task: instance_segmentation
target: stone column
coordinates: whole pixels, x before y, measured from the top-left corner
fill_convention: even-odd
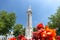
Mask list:
[[[33,28],[32,27],[32,10],[30,6],[27,11],[28,19],[28,23],[27,24],[25,37],[28,39],[31,39],[32,37]]]

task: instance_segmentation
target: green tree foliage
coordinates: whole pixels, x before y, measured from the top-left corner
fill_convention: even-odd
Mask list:
[[[50,21],[48,22],[48,24],[50,28],[59,28],[59,30],[57,30],[57,34],[60,35],[59,33],[60,33],[60,6],[57,11],[54,15],[51,15],[51,17],[49,17],[49,19]],[[59,33],[58,33],[59,32]]]
[[[35,26],[34,28],[33,26],[33,32],[37,31],[36,30]]]
[[[11,12],[12,13],[9,13],[3,10],[4,11],[0,11],[0,35],[3,35],[4,33],[4,35],[9,32],[10,29],[14,26],[16,18],[15,13]]]
[[[22,27],[24,26],[20,24],[16,24],[13,29],[14,31],[14,35],[16,36],[21,35],[25,35],[25,28]]]

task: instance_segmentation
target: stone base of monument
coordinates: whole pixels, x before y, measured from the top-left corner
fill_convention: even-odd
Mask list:
[[[27,38],[27,40],[32,40],[32,38]]]
[[[28,40],[32,40],[32,37],[30,36],[24,37]]]

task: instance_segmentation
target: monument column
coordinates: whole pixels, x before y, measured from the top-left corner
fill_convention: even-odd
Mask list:
[[[28,21],[28,27],[32,27],[32,10],[30,6],[28,10],[27,9]]]
[[[26,34],[25,35],[27,39],[31,39],[32,37],[33,28],[32,27],[32,10],[30,6],[27,11],[28,19],[27,17],[28,20],[26,21],[28,21],[26,29]]]

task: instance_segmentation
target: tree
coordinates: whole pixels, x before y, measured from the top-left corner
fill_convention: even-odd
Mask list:
[[[36,30],[35,26],[34,28],[33,26],[33,32],[37,31]]]
[[[59,28],[59,30],[57,30],[57,34],[60,35],[59,33],[60,33],[60,6],[57,11],[54,15],[51,15],[51,17],[49,17],[49,19],[50,21],[48,22],[48,24],[50,28]],[[58,33],[59,32],[59,33]]]
[[[14,26],[16,18],[15,13],[11,12],[12,13],[9,13],[3,10],[4,11],[0,11],[0,35],[4,35],[8,33],[10,29]]]
[[[16,24],[13,29],[14,31],[14,35],[16,36],[20,35],[24,35],[25,33],[25,28],[22,27],[24,26],[20,24]]]

